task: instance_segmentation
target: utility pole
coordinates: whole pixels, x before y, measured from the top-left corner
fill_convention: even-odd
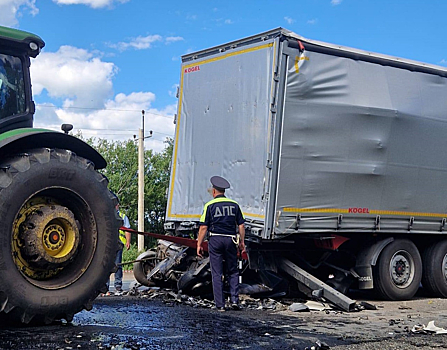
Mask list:
[[[142,129],[139,129],[138,159],[138,232],[144,232],[144,110],[142,110]],[[138,251],[144,251],[144,235],[138,235]]]
[[[145,232],[144,225],[144,139],[152,136],[152,131],[150,131],[150,135],[148,137],[144,137],[144,117],[146,111],[142,110],[142,127],[139,131],[139,135],[138,140],[139,140],[138,149],[138,232]],[[137,243],[138,251],[144,251],[144,235],[138,235],[138,241]]]

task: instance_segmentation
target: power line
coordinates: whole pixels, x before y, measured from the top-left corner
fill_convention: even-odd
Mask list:
[[[129,135],[126,131],[133,132],[133,130],[111,129],[98,129],[82,128],[78,128],[76,129],[81,131],[85,130],[87,134],[88,133],[92,134],[93,132],[91,131],[98,131],[102,130],[111,131],[117,131],[119,132],[113,133],[102,133],[99,135]],[[169,134],[161,132],[155,131],[153,131],[154,134],[158,134],[163,135],[169,137],[173,137],[173,134]]]
[[[37,105],[35,106],[58,109],[64,109],[62,110],[69,109],[92,110],[103,111],[101,110],[108,111],[129,112],[141,112],[141,110],[125,109],[102,108],[84,107],[60,107],[52,105],[35,104]],[[147,113],[170,119],[173,119],[173,117],[166,116],[158,113],[154,113],[149,111]]]
[[[74,128],[74,130],[84,132],[90,134],[92,134],[99,135],[99,134],[94,133],[94,131],[99,131],[97,132],[103,131],[112,132],[114,133],[101,133],[100,135],[125,135],[129,135],[130,132],[132,136],[135,135],[136,130],[134,129],[117,129],[95,128],[90,128],[80,127],[78,128]],[[156,134],[162,135],[168,137],[174,137],[174,132],[173,134],[169,134],[162,132],[152,130],[153,133]],[[56,129],[59,130],[57,126],[52,129]]]
[[[94,134],[92,135],[100,137],[107,136],[126,136],[126,134],[111,134],[106,133],[102,134]],[[160,140],[162,139],[156,138],[151,138],[154,140]],[[129,137],[129,139],[131,139],[130,135],[128,135]],[[169,137],[169,135],[166,135],[166,137]]]

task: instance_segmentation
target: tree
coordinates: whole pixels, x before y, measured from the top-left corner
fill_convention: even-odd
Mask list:
[[[164,221],[166,212],[167,200],[167,191],[169,186],[170,172],[170,168],[173,151],[173,139],[168,139],[165,141],[167,146],[162,152],[153,154],[151,151],[146,151],[145,158],[145,211],[150,213],[148,218],[146,214],[145,223],[145,229],[147,221],[150,231],[158,233],[163,233],[164,229]]]
[[[126,213],[129,218],[132,228],[136,229],[138,225],[138,146],[133,140],[121,141],[111,141],[104,139],[89,138],[85,141],[93,147],[104,157],[107,162],[107,168],[100,171],[109,179],[109,187],[119,198],[121,207]],[[151,150],[145,150],[144,155],[145,160],[144,179],[145,192],[144,201],[145,210],[144,213],[144,224],[146,232],[163,233],[163,228],[165,216],[167,200],[167,190],[169,185],[170,167],[173,149],[173,139],[166,139],[166,149],[158,153]],[[82,139],[82,134],[76,135]],[[132,241],[137,239],[133,236]]]

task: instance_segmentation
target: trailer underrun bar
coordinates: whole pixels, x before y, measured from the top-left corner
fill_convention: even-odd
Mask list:
[[[280,258],[279,261],[280,268],[294,278],[301,284],[313,292],[312,294],[325,299],[331,302],[345,311],[354,311],[356,306],[356,302],[310,274],[305,271],[286,258]]]

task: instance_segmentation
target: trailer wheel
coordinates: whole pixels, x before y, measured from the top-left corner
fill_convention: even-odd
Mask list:
[[[56,319],[65,319],[70,322],[74,314],[84,309],[91,309],[93,301],[99,293],[106,291],[106,282],[114,266],[114,259],[117,249],[117,234],[121,221],[115,212],[116,197],[107,189],[108,181],[104,176],[95,171],[92,163],[66,150],[37,149],[25,154],[15,156],[0,163],[0,321],[9,323],[50,323]]]
[[[429,246],[424,250],[422,258],[424,269],[422,279],[422,286],[434,297],[447,297],[447,240],[443,241],[437,242]]]
[[[140,262],[135,262],[133,268],[133,273],[136,280],[142,285],[150,287],[155,286],[155,282],[151,281],[147,279],[147,274],[156,266],[155,259],[158,254],[154,251],[146,251],[138,256],[136,260],[141,260],[148,259]]]
[[[389,300],[404,300],[412,298],[418,290],[421,281],[422,273],[422,264],[420,255],[416,246],[411,241],[399,239],[392,242],[384,248],[379,257],[376,265],[373,269],[374,283],[374,287],[377,293],[383,298]]]

